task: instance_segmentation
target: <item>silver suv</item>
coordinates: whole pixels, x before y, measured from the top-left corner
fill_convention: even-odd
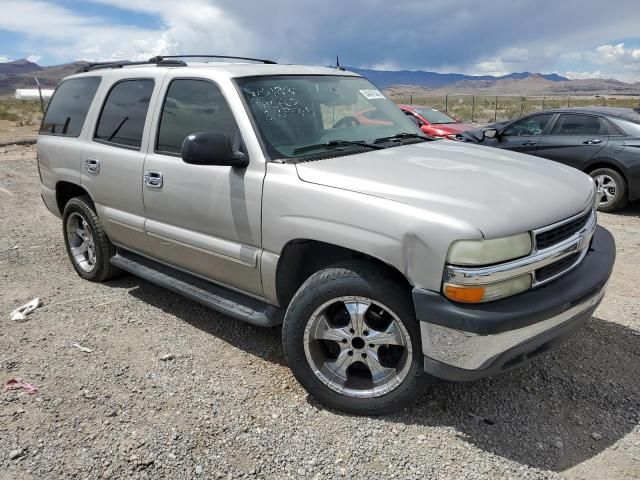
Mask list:
[[[37,146],[43,201],[62,221],[67,252],[78,275],[90,281],[106,281],[125,270],[240,320],[267,327],[282,324],[283,349],[293,373],[306,390],[327,406],[360,414],[375,414],[397,409],[414,399],[431,376],[457,381],[496,374],[527,361],[566,338],[586,321],[601,301],[615,258],[613,237],[595,219],[596,190],[589,176],[558,163],[507,151],[425,137],[405,114],[363,77],[340,69],[279,65],[267,62],[222,63],[204,59],[157,57],[146,62],[95,65],[61,82],[46,112]]]

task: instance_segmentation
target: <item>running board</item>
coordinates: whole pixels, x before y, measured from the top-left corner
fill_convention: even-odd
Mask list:
[[[118,249],[116,254],[110,260],[111,264],[146,280],[189,298],[206,306],[229,316],[258,326],[269,327],[281,324],[283,319],[283,313],[281,309],[242,294],[214,284],[202,279],[122,249]]]

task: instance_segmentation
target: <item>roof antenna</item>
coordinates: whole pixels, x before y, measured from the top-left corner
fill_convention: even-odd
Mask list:
[[[336,69],[343,71],[345,70],[344,68],[340,66],[339,60],[339,56],[336,56]]]

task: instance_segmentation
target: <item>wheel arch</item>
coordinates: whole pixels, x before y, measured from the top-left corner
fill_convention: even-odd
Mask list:
[[[628,177],[623,166],[619,164],[616,160],[608,158],[597,158],[591,160],[588,165],[584,169],[585,173],[589,174],[595,170],[601,168],[608,168],[613,170],[620,174],[628,185],[629,182]]]
[[[395,281],[405,286],[410,291],[412,285],[405,275],[395,267],[378,258],[359,251],[325,242],[302,238],[288,241],[284,246],[278,259],[276,270],[276,292],[279,305],[283,308],[287,307],[291,299],[303,282],[314,273],[335,263],[351,260],[361,260],[369,262],[388,274]]]
[[[56,194],[56,201],[58,209],[61,215],[63,214],[65,206],[70,199],[75,197],[84,196],[88,196],[93,206],[94,204],[93,199],[86,189],[79,185],[71,182],[63,181],[58,181],[55,188]]]

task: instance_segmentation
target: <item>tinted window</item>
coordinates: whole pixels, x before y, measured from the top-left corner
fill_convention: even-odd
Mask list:
[[[222,133],[230,137],[234,146],[238,149],[239,139],[239,134],[234,117],[220,89],[212,83],[204,80],[194,80],[181,79],[172,81],[168,89],[163,107],[157,139],[156,150],[163,153],[180,154],[183,140],[192,133]]]
[[[607,126],[598,117],[585,115],[560,115],[550,135],[596,135],[601,134],[606,136],[609,132]]]
[[[541,135],[544,129],[552,118],[553,114],[542,114],[525,118],[514,123],[505,129],[502,135],[507,136],[536,136]]]
[[[89,108],[94,97],[100,81],[100,77],[92,77],[88,78],[80,78],[67,80],[60,84],[56,90],[48,106],[41,128],[41,133],[45,133],[68,136],[73,136],[77,137],[80,133],[82,128]]]
[[[142,79],[144,80],[128,80],[117,83],[111,90],[106,100],[102,110],[96,131],[95,139],[126,146],[140,148],[142,137],[148,107],[154,84],[153,80]]]

